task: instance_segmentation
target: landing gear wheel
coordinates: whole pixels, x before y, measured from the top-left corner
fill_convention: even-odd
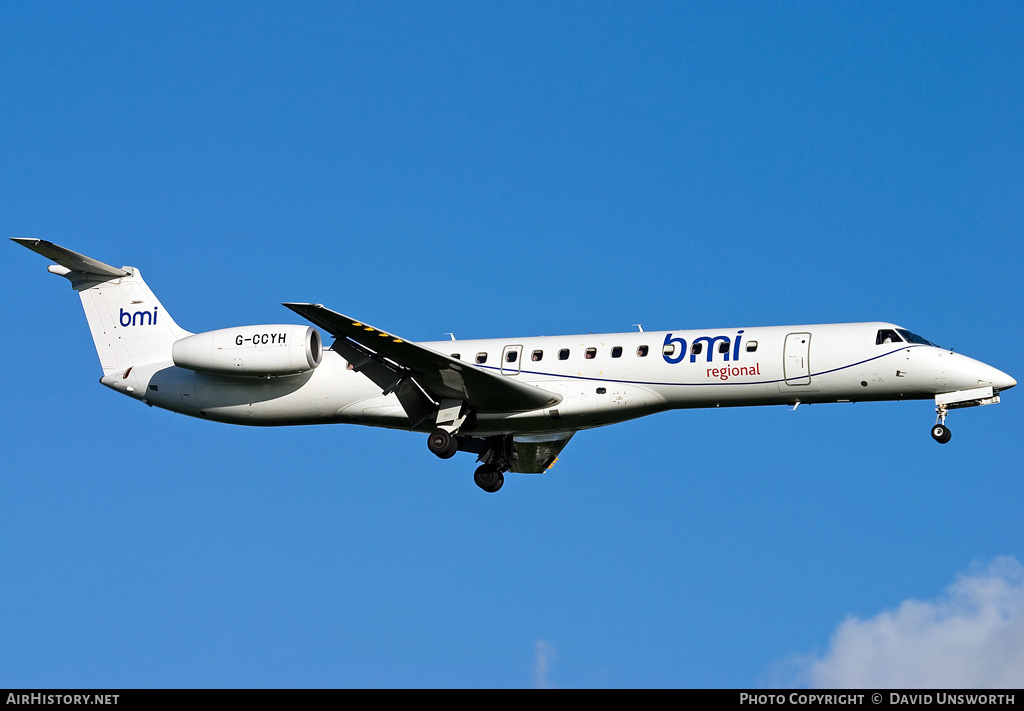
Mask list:
[[[951,431],[945,426],[941,424],[935,424],[931,430],[931,435],[939,444],[944,444],[950,441],[951,437]]]
[[[445,459],[451,458],[458,450],[458,443],[455,437],[449,432],[441,428],[437,428],[432,432],[428,438],[428,449],[434,454],[440,458]]]
[[[489,465],[484,464],[476,469],[474,476],[474,481],[480,488],[489,493],[495,493],[501,488],[504,482],[503,474]]]

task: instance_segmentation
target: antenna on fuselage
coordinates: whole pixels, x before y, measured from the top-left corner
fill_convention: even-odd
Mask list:
[[[454,341],[456,340],[454,333],[447,333],[446,331],[445,335],[449,335],[451,340]]]
[[[641,324],[633,324],[633,326],[637,327],[639,331],[640,332],[644,332],[644,330]]]

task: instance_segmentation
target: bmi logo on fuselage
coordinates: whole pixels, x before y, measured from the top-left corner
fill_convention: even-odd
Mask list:
[[[132,312],[126,312],[122,307],[120,310],[119,319],[121,327],[126,327],[140,325],[155,325],[157,321],[157,317],[158,307],[154,307],[152,311],[147,311],[143,310]]]
[[[721,352],[724,356],[724,361],[730,361],[730,349],[733,361],[738,361],[740,356],[741,335],[745,330],[739,330],[733,340],[726,336],[703,336],[693,339],[692,343],[693,347],[700,343],[706,345],[707,351],[706,362],[712,362],[715,352]],[[677,364],[683,361],[688,354],[687,341],[680,337],[673,337],[673,333],[667,333],[663,345],[663,359],[669,364]],[[698,354],[703,350],[703,345],[701,349],[693,348],[689,349],[690,363],[696,362]]]

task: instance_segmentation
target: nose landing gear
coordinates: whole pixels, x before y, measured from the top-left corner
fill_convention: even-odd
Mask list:
[[[949,410],[984,405],[995,404],[1000,401],[999,394],[990,386],[937,394],[935,396],[937,420],[931,431],[932,437],[941,444],[948,443],[951,437],[951,431],[945,425],[945,420]]]
[[[945,426],[945,420],[948,413],[948,408],[946,404],[941,404],[936,407],[937,417],[937,423],[931,428],[931,435],[935,441],[941,444],[949,443],[951,437],[951,432],[949,428]]]

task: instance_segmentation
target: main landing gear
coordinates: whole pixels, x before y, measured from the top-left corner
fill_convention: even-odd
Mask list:
[[[951,432],[949,428],[945,426],[945,420],[948,413],[948,406],[943,404],[937,406],[936,410],[937,414],[937,421],[931,430],[931,435],[935,441],[941,444],[949,443],[951,436]]]
[[[428,437],[428,449],[439,458],[446,459],[451,458],[459,449],[458,439],[444,428],[436,428]],[[494,493],[502,488],[504,482],[503,469],[491,462],[483,464],[475,470],[474,482],[485,492]],[[485,456],[493,462],[501,461],[494,451],[493,447],[485,451]]]
[[[485,442],[482,438],[462,437],[461,448],[465,451],[478,452],[481,465],[474,474],[474,481],[484,492],[493,493],[501,489],[504,482],[503,472],[510,470],[512,441],[510,437],[491,437]],[[436,427],[430,434],[427,441],[428,449],[436,456],[443,459],[450,459],[460,450],[460,441],[456,435],[467,421],[468,415],[470,430],[475,419],[462,402],[454,400],[444,400],[440,404],[436,419]]]
[[[458,443],[456,437],[450,432],[441,428],[436,428],[430,435],[428,439],[428,449],[434,454],[440,458],[445,459],[451,458],[458,450]]]
[[[436,427],[428,437],[428,447],[431,452],[440,458],[445,459],[451,458],[458,450],[459,446],[455,435],[466,421],[467,411],[461,400],[441,400],[436,417]]]
[[[474,481],[483,491],[490,493],[494,493],[501,489],[504,482],[503,473],[491,465],[487,464],[483,464],[475,470]]]

